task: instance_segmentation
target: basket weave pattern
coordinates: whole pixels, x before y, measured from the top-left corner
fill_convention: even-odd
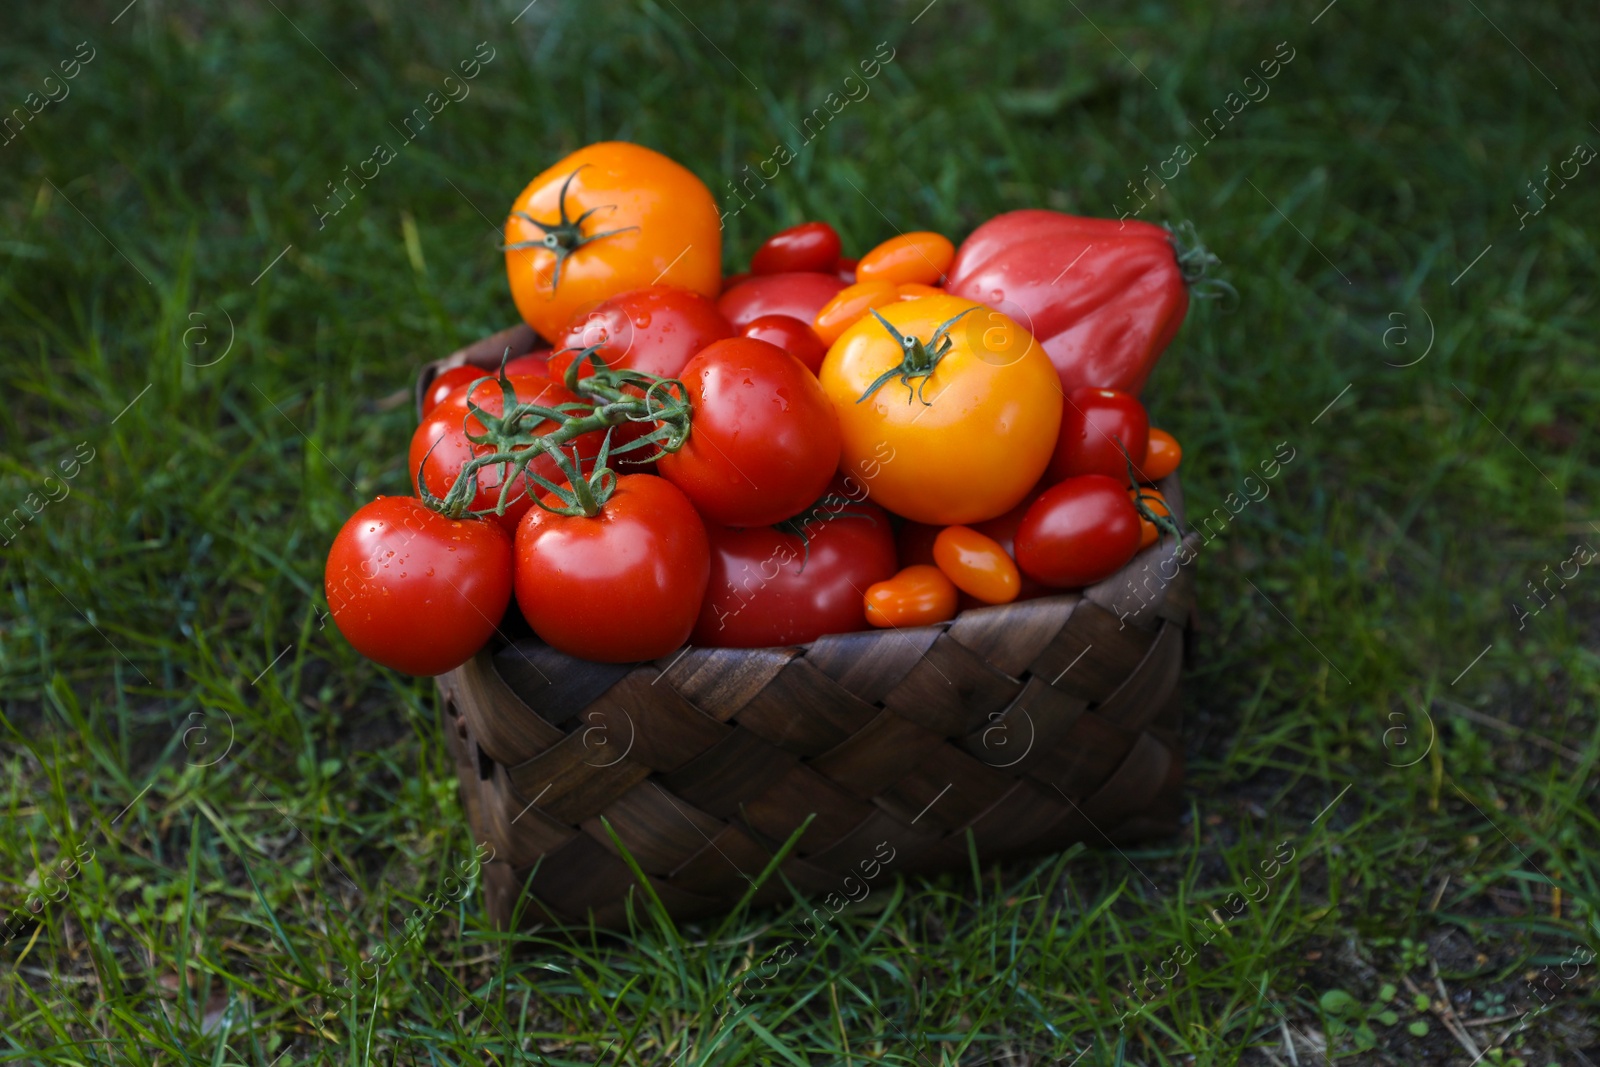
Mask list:
[[[548,918],[621,927],[638,881],[611,836],[622,843],[674,918],[714,915],[740,898],[809,815],[813,819],[778,869],[807,896],[844,892],[840,884],[875,858],[896,872],[933,872],[967,865],[970,836],[981,861],[1052,851],[1078,841],[1127,841],[1176,831],[1182,768],[1178,682],[1193,605],[1190,573],[1172,563],[1173,544],[1165,538],[1108,580],[1082,592],[966,611],[938,626],[833,635],[791,649],[689,649],[651,663],[612,666],[573,659],[530,637],[496,643],[439,680],[446,735],[474,836],[495,850],[483,868],[489,912],[504,927],[525,887],[524,923]],[[429,368],[498,361],[504,333]],[[755,891],[757,903],[788,899],[791,891],[775,876]],[[1160,485],[1182,527],[1182,498],[1175,475]]]

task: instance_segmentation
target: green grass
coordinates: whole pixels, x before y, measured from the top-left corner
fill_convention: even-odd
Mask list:
[[[2,547],[0,904],[9,909],[76,850],[82,865],[2,949],[0,1060],[32,1064],[925,1064],[1276,1064],[1325,1062],[1467,1064],[1473,1057],[1415,997],[1448,998],[1486,1063],[1600,1064],[1596,964],[1599,941],[1600,575],[1587,568],[1520,629],[1508,608],[1598,532],[1596,280],[1600,168],[1588,164],[1520,227],[1515,204],[1581,142],[1599,146],[1593,5],[1287,3],[829,5],[559,2],[434,5],[114,3],[19,8],[0,41],[0,107],[18,107],[86,39],[95,56],[0,154],[0,334],[9,398],[0,411],[0,512],[59,495]],[[959,236],[993,212],[1033,204],[1107,215],[1184,140],[1198,151],[1142,217],[1194,220],[1240,295],[1235,307],[1197,306],[1146,396],[1186,445],[1185,484],[1194,516],[1213,512],[1285,441],[1295,457],[1196,562],[1204,631],[1187,684],[1190,817],[1179,839],[920,880],[890,875],[811,943],[780,913],[735,914],[718,926],[669,926],[642,908],[632,938],[547,930],[513,950],[484,923],[475,892],[440,909],[411,940],[403,923],[472,852],[437,727],[433,687],[364,663],[322,619],[321,560],[343,517],[376,493],[401,491],[414,367],[514,320],[492,224],[530,175],[588,140],[631,138],[681,158],[720,195],[885,40],[896,58],[728,227],[730,271],[775,227],[824,217],[855,251],[913,225]],[[496,51],[470,89],[403,148],[394,128],[483,40]],[[1194,130],[1282,41],[1295,57],[1209,144]],[[314,209],[383,140],[398,157],[323,228]],[[1281,849],[1294,857],[1207,943],[1201,924]],[[762,990],[744,972],[787,947],[794,956]],[[1537,1016],[1485,1024],[1538,1006],[1525,979],[1558,974]],[[376,981],[346,979],[377,953],[391,957]]]

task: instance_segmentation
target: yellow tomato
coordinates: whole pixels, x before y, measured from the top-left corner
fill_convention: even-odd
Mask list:
[[[843,332],[826,356],[818,376],[838,415],[843,443],[841,471],[864,482],[873,501],[911,520],[934,525],[970,524],[993,518],[1015,506],[1040,479],[1053,453],[1064,407],[1058,375],[1043,348],[1025,329],[1001,313],[955,296],[942,295],[895,302],[870,312]]]
[[[555,340],[575,315],[618,293],[654,284],[683,286],[715,300],[721,289],[721,229],[718,210],[708,189],[692,172],[658,152],[626,142],[602,142],[577,150],[538,176],[519,195],[505,224],[506,264],[513,298],[524,320],[547,340]]]

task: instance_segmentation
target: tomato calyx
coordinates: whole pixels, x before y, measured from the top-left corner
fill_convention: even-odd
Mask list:
[[[550,495],[555,504],[529,493],[540,507],[562,515],[596,515],[615,489],[618,474],[606,465],[612,456],[648,447],[657,449],[646,461],[680,450],[690,437],[691,408],[683,382],[632,369],[612,369],[598,356],[598,344],[584,349],[566,370],[564,386],[580,400],[550,406],[520,401],[504,372],[505,354],[498,376],[484,376],[472,388],[488,380],[498,383],[502,396],[502,414],[493,415],[468,398],[464,434],[469,442],[486,450],[463,465],[454,483],[442,498],[432,493],[418,476],[419,496],[428,507],[451,518],[500,515],[528,489],[510,495],[513,483],[534,484]],[[474,511],[469,506],[476,495],[478,471],[493,467],[504,467],[499,498],[493,508]],[[606,430],[592,473],[586,474],[575,442],[583,435]],[[652,430],[613,449],[610,430],[625,422],[655,423]],[[534,472],[529,464],[548,454],[566,477],[566,485],[558,485]],[[593,364],[593,373],[580,379],[577,371],[586,360]],[[480,434],[468,429],[474,420],[484,428]],[[555,428],[536,432],[549,423]]]
[[[1226,297],[1238,298],[1237,290],[1225,280],[1207,276],[1208,269],[1220,265],[1221,260],[1201,242],[1192,221],[1186,220],[1175,225],[1163,224],[1169,235],[1181,277],[1196,299],[1220,299]]]
[[[589,165],[584,163],[567,176],[560,189],[558,200],[558,220],[553,223],[545,223],[520,210],[512,214],[539,228],[543,234],[541,239],[501,245],[502,251],[536,248],[544,248],[553,253],[556,258],[551,284],[552,293],[558,288],[565,259],[586,245],[603,238],[631,230],[638,230],[639,226],[631,226],[585,235],[582,230],[583,224],[603,206],[615,209],[616,205],[600,205],[585,211],[575,219],[569,219],[565,205],[569,186],[580,170]]]
[[[908,404],[914,398],[922,401],[925,406],[932,406],[922,395],[927,381],[954,343],[947,333],[957,321],[977,307],[964,310],[939,325],[927,342],[913,335],[903,335],[875,309],[869,309],[871,313],[903,349],[905,354],[901,363],[886,371],[871,383],[857,400],[857,404],[864,402],[891,378],[896,378],[908,388]],[[920,378],[921,382],[914,388],[911,383],[911,378]]]

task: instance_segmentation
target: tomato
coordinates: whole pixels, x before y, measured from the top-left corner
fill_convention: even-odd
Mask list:
[[[940,234],[926,231],[916,231],[891,238],[879,244],[860,258],[855,271],[858,282],[881,280],[897,284],[910,283],[933,285],[941,280],[954,258],[955,250],[951,241]]]
[[[711,566],[706,528],[682,491],[655,475],[620,475],[612,494],[595,516],[567,516],[536,507],[526,513],[517,529],[515,543],[515,595],[521,611],[539,637],[562,653],[599,662],[632,662],[665,656],[682,645],[692,630],[706,590]]]
[[[512,589],[512,542],[500,525],[478,519],[450,520],[410,497],[379,497],[356,511],[336,535],[329,553],[325,573],[325,590],[333,619],[340,632],[362,655],[392,669],[415,675],[440,675],[465,663],[489,640],[506,612]]]
[[[944,291],[935,286],[917,283],[899,283],[896,287],[898,295],[902,300],[923,298],[921,297],[945,295]]]
[[[866,620],[879,628],[931,625],[954,618],[957,608],[957,588],[938,567],[929,565],[913,565],[905,568],[889,579],[875,583],[864,594]]]
[[[785,315],[763,315],[749,322],[741,331],[743,336],[765,341],[783,349],[802,363],[814,374],[819,370],[827,349],[807,323]]]
[[[507,377],[515,375],[532,375],[547,376],[551,350],[547,348],[540,348],[524,355],[506,360],[505,373]]]
[[[475,456],[489,453],[491,445],[472,445],[466,438],[469,420],[472,433],[483,433],[483,426],[469,414],[466,390],[461,390],[442,401],[422,420],[412,438],[408,454],[408,471],[415,487],[419,468],[429,492],[444,498],[465,464]],[[519,376],[508,378],[519,400],[553,407],[581,399],[543,377]],[[477,491],[469,507],[478,512],[496,507],[505,473],[503,466],[482,467],[477,474]],[[506,512],[494,518],[510,534],[521,517],[533,504],[527,495],[528,484],[520,476],[509,494]],[[503,398],[498,384],[486,381],[472,394],[471,401],[489,414],[497,416],[503,412]],[[559,485],[565,477],[556,461],[543,455],[528,465],[532,472]],[[603,444],[603,432],[582,435],[576,442],[581,457],[589,466]],[[551,422],[537,428],[540,433],[556,428]]]
[[[1063,391],[1089,385],[1138,394],[1159,357],[1179,329],[1189,307],[1189,287],[1215,259],[1202,248],[1179,249],[1167,228],[1139,221],[1080,218],[1041,208],[1005,213],[982,224],[963,242],[947,272],[946,288],[954,294],[984,302],[1007,311],[1028,324],[1058,370]]]
[[[1143,480],[1155,483],[1176,471],[1182,459],[1182,449],[1176,438],[1166,431],[1152,427],[1149,432],[1149,442],[1145,460],[1140,470]]]
[[[833,227],[826,222],[811,221],[786,229],[767,239],[751,258],[751,271],[752,275],[768,275],[790,272],[831,272],[841,252],[841,241]]]
[[[996,542],[1015,562],[1015,534],[1027,512],[1042,490],[1043,486],[1037,486],[1026,494],[1016,506],[999,516],[973,525],[973,529]],[[1051,594],[1052,590],[1019,570],[1020,582],[1017,600],[1028,600]]]
[[[678,486],[710,521],[725,525],[756,526],[779,522],[804,510],[823,494],[838,467],[841,444],[832,405],[815,377],[795,358],[768,342],[741,337],[715,342],[690,361],[681,375],[693,410],[692,430],[683,448],[658,460],[660,474]]]
[[[1045,584],[1059,588],[1075,588],[1091,585],[1113,575],[1131,559],[1141,543],[1140,517],[1129,497],[1126,484],[1098,473],[1072,477],[1047,488],[1027,511],[1015,535],[1016,562],[1024,573]]]
[[[1020,590],[1020,576],[1017,566],[1003,547],[993,539],[968,527],[956,525],[944,528],[937,536],[933,548],[935,563],[957,588],[987,604],[1004,604],[1016,599]]]
[[[832,345],[849,327],[868,314],[871,309],[885,306],[901,299],[894,283],[883,281],[862,281],[841,290],[817,313],[812,322],[813,329],[825,345]]]
[[[1129,498],[1137,504],[1138,498],[1142,496],[1145,504],[1150,510],[1159,516],[1171,517],[1171,511],[1163,494],[1156,490],[1147,488],[1142,490],[1128,489]],[[1141,532],[1139,548],[1142,549],[1154,544],[1159,540],[1161,532],[1159,526],[1140,514],[1140,528]]]
[[[833,273],[846,285],[854,284],[857,280],[856,269],[859,262],[858,258],[842,257],[836,263]]]
[[[739,529],[710,525],[711,579],[691,643],[716,647],[777,647],[809,642],[823,635],[866,629],[863,595],[868,586],[893,576],[898,564],[888,516],[874,505],[831,493],[805,514],[808,521],[793,520],[778,527],[767,526]],[[809,545],[793,531],[802,528]]]
[[[739,272],[725,277],[722,282],[720,292],[725,293],[734,287],[743,282],[751,277],[750,272]]]
[[[678,285],[714,298],[721,288],[721,224],[718,209],[707,187],[687,169],[660,153],[627,142],[602,142],[579,149],[533,179],[515,201],[505,225],[506,264],[514,302],[526,322],[543,337],[553,339],[579,311],[619,293],[651,284]]]
[[[458,391],[464,391],[473,381],[487,376],[491,376],[493,372],[474,366],[468,365],[449,369],[441,372],[428,385],[424,391],[421,404],[421,415],[425,416],[439,403]]]
[[[752,277],[728,289],[717,301],[719,309],[736,330],[741,330],[757,317],[772,314],[788,315],[810,325],[818,312],[846,284],[830,273],[794,272]]]
[[[694,291],[674,286],[652,285],[614,295],[568,324],[550,361],[550,377],[561,382],[567,368],[582,350],[594,345],[600,346],[596,354],[610,367],[635,369],[666,378],[676,378],[690,358],[712,342],[733,336],[735,331],[719,311],[714,301]],[[581,377],[593,373],[592,364],[586,362],[579,372]]]
[[[1081,386],[1067,394],[1056,450],[1048,470],[1048,476],[1053,482],[1081,474],[1099,473],[1126,483],[1128,479],[1128,462],[1132,461],[1135,471],[1140,470],[1145,461],[1149,436],[1148,419],[1144,408],[1135,397],[1119,391]]]
[[[1017,504],[1042,475],[1052,453],[1061,421],[1062,400],[1053,366],[1028,333],[1004,315],[947,295],[892,303],[852,325],[830,349],[818,378],[837,412],[843,444],[841,470],[869,477],[874,502],[909,519],[936,525],[970,524],[997,516]],[[914,360],[932,363],[931,371],[906,370]],[[894,333],[918,343],[908,350]]]

